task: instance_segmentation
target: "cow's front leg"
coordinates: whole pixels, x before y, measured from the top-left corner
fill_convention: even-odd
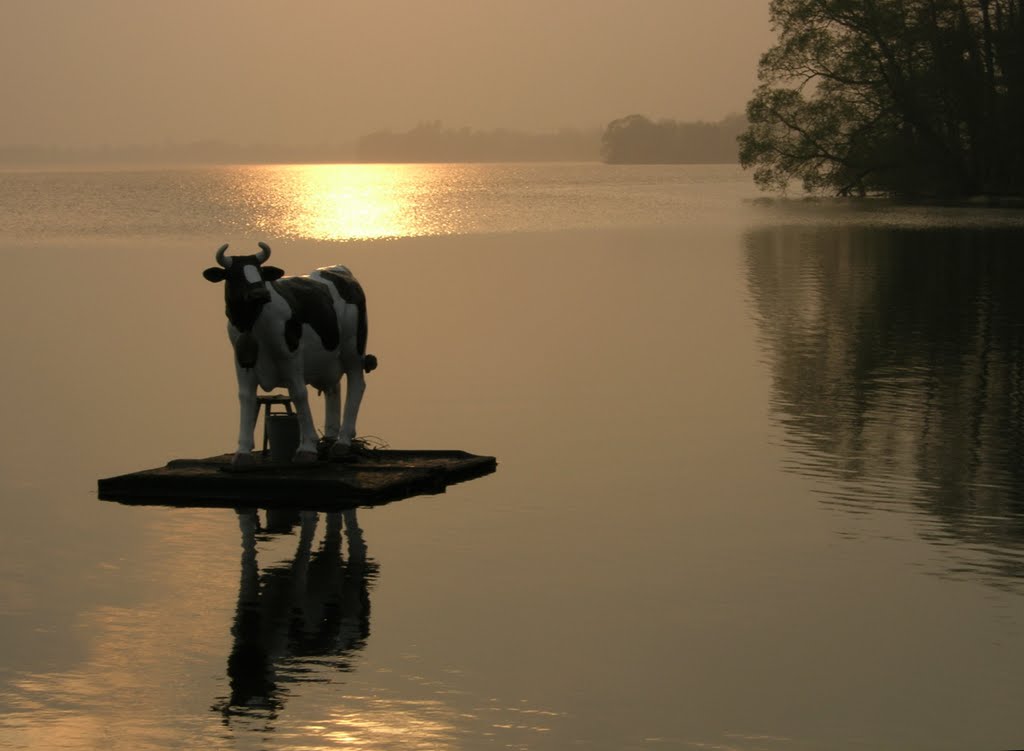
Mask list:
[[[235,466],[253,462],[254,433],[258,410],[258,406],[256,396],[257,382],[254,369],[246,369],[236,365],[236,370],[240,411],[238,443],[232,462]]]
[[[299,446],[293,458],[294,463],[314,463],[317,459],[317,435],[311,413],[307,389],[301,374],[291,379],[288,386],[289,396],[295,407],[299,424],[300,436]]]

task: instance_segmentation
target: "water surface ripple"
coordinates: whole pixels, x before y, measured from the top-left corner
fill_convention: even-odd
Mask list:
[[[950,571],[1010,577],[1018,587],[1024,571],[1024,298],[1018,289],[1024,270],[1020,231],[1007,229],[804,228],[791,226],[754,231],[747,235],[747,274],[756,315],[773,374],[772,406],[787,445],[795,449],[786,465],[793,471],[840,482],[826,499],[851,511],[880,506],[915,516],[921,535],[951,553]]]
[[[0,171],[0,250],[6,281],[0,304],[4,430],[0,430],[0,748],[81,751],[428,749],[839,751],[1021,748],[1024,657],[1024,211],[762,198],[738,166],[494,165],[280,165],[196,168]],[[382,364],[370,377],[358,428],[398,448],[460,449],[498,456],[498,472],[443,493],[338,515],[258,510],[129,507],[96,500],[96,479],[233,449],[238,423],[237,386],[225,330],[223,290],[201,277],[221,242],[240,252],[270,241],[276,264],[290,274],[344,262],[368,291],[371,348]],[[325,405],[312,393],[316,421]]]

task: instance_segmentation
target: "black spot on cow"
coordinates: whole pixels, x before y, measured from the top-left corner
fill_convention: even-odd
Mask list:
[[[273,283],[273,288],[283,297],[293,311],[292,317],[286,324],[285,336],[289,348],[293,351],[297,348],[301,336],[303,323],[310,325],[320,338],[324,348],[328,350],[335,350],[340,342],[340,334],[332,300],[328,289],[321,283],[306,277],[290,277]]]
[[[285,324],[284,334],[286,345],[291,352],[296,351],[301,340],[303,323],[299,318],[293,315]]]
[[[362,356],[366,354],[366,350],[368,334],[368,319],[365,293],[360,285],[348,269],[330,268],[320,269],[319,272],[323,279],[330,282],[344,301],[350,304],[356,305],[359,313],[357,325],[357,351]]]
[[[242,333],[235,343],[235,353],[238,364],[242,367],[248,369],[254,367],[257,361],[259,348],[257,339],[249,330]]]

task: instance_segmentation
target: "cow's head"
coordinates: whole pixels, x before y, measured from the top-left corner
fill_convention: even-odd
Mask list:
[[[263,265],[270,256],[271,250],[267,244],[259,242],[260,251],[256,255],[238,256],[226,256],[227,243],[220,247],[215,255],[218,266],[205,269],[202,276],[211,282],[225,282],[226,313],[232,324],[241,331],[249,331],[258,317],[264,305],[270,301],[270,292],[265,283],[279,279],[285,274],[280,268]]]
[[[202,276],[211,282],[225,282],[226,314],[230,322],[240,333],[234,344],[237,362],[243,367],[250,368],[256,364],[258,353],[258,343],[251,331],[263,308],[272,298],[266,284],[282,277],[284,273],[280,268],[262,265],[270,256],[270,246],[260,241],[260,250],[256,255],[240,256],[226,256],[227,243],[220,247],[215,255],[218,266],[205,269]]]

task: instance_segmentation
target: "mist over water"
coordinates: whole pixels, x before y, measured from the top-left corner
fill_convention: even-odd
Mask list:
[[[1014,287],[1024,220],[1012,212],[760,200],[736,167],[603,167],[599,165],[425,166],[0,173],[0,249],[9,283],[0,299],[6,364],[0,375],[6,426],[0,437],[0,492],[6,501],[0,567],[0,748],[526,748],[947,749],[1019,747],[1018,697],[1024,689],[1020,379],[1022,312]],[[499,457],[497,473],[427,496],[342,516],[124,506],[96,500],[96,478],[232,450],[238,411],[221,292],[199,276],[223,241],[244,253],[265,239],[287,273],[345,262],[368,291],[371,348],[382,364],[370,377],[359,428],[397,448],[457,448]]]

